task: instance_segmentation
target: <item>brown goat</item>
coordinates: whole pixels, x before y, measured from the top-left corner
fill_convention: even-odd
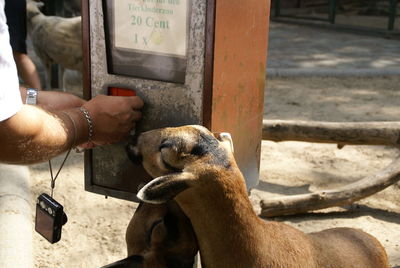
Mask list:
[[[128,257],[101,268],[123,268],[127,267],[132,268],[192,268],[195,261],[195,256],[198,251],[197,241],[190,221],[185,215],[175,201],[171,200],[164,204],[148,204],[141,202],[135,212],[128,226],[126,233],[126,238]]]
[[[143,257],[143,268],[156,268],[169,267],[192,268],[194,263],[195,256],[198,250],[197,241],[190,221],[182,211],[175,201],[171,200],[164,204],[152,204],[140,203],[128,226],[126,233],[126,239],[128,256],[139,255]]]
[[[31,0],[27,0],[27,19],[28,33],[32,40],[33,47],[37,56],[41,59],[46,71],[46,89],[51,91],[51,68],[52,64],[59,64],[60,68],[60,87],[65,92],[64,74],[64,70],[67,69],[82,71],[82,41],[81,18],[82,17],[66,18],[55,16],[45,16],[38,8],[44,4],[42,2],[38,2]]]
[[[262,221],[255,213],[247,195],[244,179],[236,164],[228,142],[217,140],[205,127],[195,126],[186,126],[177,128],[168,128],[145,132],[139,136],[137,145],[133,151],[143,162],[144,167],[154,179],[139,191],[138,197],[145,202],[159,204],[174,199],[190,219],[199,244],[201,260],[205,267],[217,268],[280,267],[289,268],[293,267],[306,268],[312,267],[341,268],[385,268],[389,267],[386,253],[383,247],[375,238],[360,230],[349,228],[337,228],[309,234],[304,233],[283,223]]]

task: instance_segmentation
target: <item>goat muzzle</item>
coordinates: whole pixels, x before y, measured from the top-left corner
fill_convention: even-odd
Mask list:
[[[128,144],[126,147],[126,151],[129,159],[135,164],[140,165],[142,164],[143,158],[138,149],[135,145],[131,144]]]

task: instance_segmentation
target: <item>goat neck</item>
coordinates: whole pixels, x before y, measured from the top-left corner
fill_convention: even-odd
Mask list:
[[[224,170],[204,170],[200,182],[207,182],[198,187],[187,190],[176,196],[176,200],[186,214],[190,218],[198,240],[202,261],[206,267],[293,267],[293,261],[286,258],[277,258],[281,252],[292,251],[294,256],[301,251],[298,242],[307,245],[308,239],[300,232],[288,226],[281,226],[277,224],[264,222],[257,216],[248,197],[245,184],[242,175],[233,161],[231,168]],[[303,259],[304,263],[300,267],[313,267],[312,258],[312,250],[305,245],[305,251],[310,258]],[[297,238],[287,242],[287,235],[292,235]],[[286,234],[282,238],[281,233],[283,229]],[[282,260],[282,263],[275,263],[278,259]],[[269,266],[264,266],[267,262]]]

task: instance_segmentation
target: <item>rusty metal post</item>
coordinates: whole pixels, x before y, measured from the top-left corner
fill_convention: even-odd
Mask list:
[[[236,0],[230,1],[217,1],[216,5],[213,83],[212,89],[211,120],[210,126],[212,131],[223,131],[231,133],[234,141],[235,151],[235,156],[239,166],[246,177],[247,186],[251,188],[257,185],[258,181],[260,157],[264,96],[269,19],[270,0],[250,0],[246,1]]]

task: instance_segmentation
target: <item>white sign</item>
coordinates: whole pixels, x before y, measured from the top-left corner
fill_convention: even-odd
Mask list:
[[[145,51],[160,54],[166,54],[180,56],[186,56],[187,45],[188,17],[188,9],[187,0],[113,0],[114,6],[113,10],[114,19],[115,47],[122,49],[129,49]]]

